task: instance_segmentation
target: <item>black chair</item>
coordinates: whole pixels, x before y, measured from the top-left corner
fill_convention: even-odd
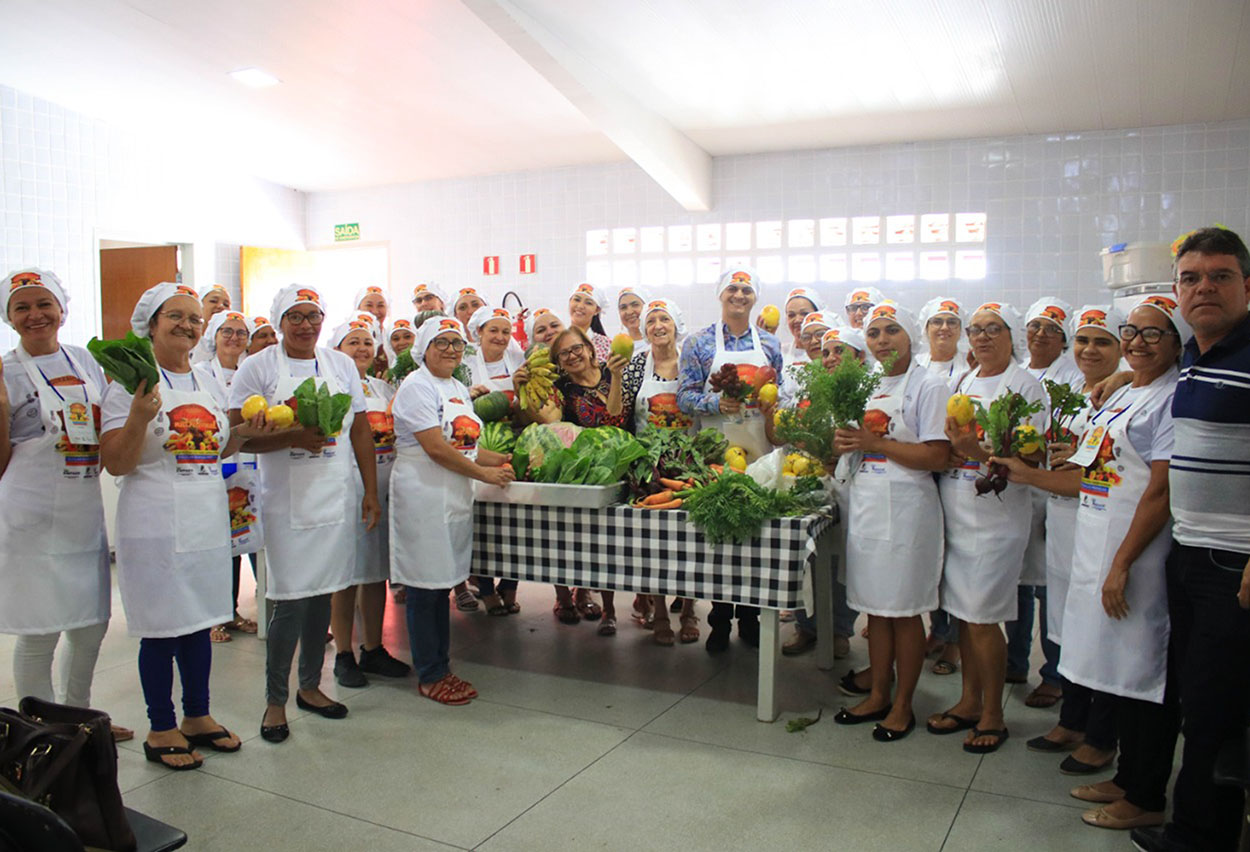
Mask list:
[[[1250,729],[1246,729],[1241,736],[1226,741],[1218,754],[1213,774],[1216,785],[1239,787],[1246,791],[1247,802],[1244,814],[1239,847],[1239,852],[1250,852]]]
[[[32,801],[0,791],[0,852],[84,852],[83,844],[66,822],[49,809]],[[180,848],[187,843],[185,832],[126,807],[126,813],[137,841],[137,852],[166,852]]]

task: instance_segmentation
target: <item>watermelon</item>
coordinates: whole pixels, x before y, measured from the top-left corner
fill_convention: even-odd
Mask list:
[[[501,391],[493,391],[477,398],[473,404],[475,414],[485,423],[495,422],[506,418],[510,409],[510,403],[506,394]]]
[[[560,441],[563,447],[571,447],[574,441],[583,430],[583,428],[574,424],[566,422],[556,422],[554,423],[544,424],[544,428],[552,432]]]
[[[442,311],[434,310],[420,311],[414,318],[414,328],[419,329],[425,321],[433,317],[441,317],[447,315]]]
[[[503,454],[511,453],[516,443],[516,438],[508,424],[496,421],[485,423],[478,441],[479,447]]]
[[[529,461],[529,468],[534,469],[539,468],[543,463],[546,453],[563,449],[565,445],[555,432],[548,428],[548,424],[540,424],[534,423],[524,429],[518,438],[513,453],[524,453]],[[570,424],[549,424],[553,425],[572,425]]]

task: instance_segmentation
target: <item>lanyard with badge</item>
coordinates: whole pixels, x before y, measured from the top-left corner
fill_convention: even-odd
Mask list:
[[[1118,411],[1103,425],[1098,422],[1103,415],[1111,411],[1114,403],[1128,393],[1128,386],[1115,396],[1099,411],[1091,417],[1080,442],[1079,449],[1066,461],[1085,469],[1094,462],[1102,445],[1104,437],[1113,423],[1131,409],[1135,403],[1131,403]]]
[[[82,402],[67,399],[50,380],[38,364],[33,364],[46,384],[59,399],[63,417],[66,438],[70,444],[91,446],[98,445],[99,441],[94,421],[92,409],[86,390],[86,383],[81,377],[69,356],[62,350],[71,371],[84,389],[84,398]]]

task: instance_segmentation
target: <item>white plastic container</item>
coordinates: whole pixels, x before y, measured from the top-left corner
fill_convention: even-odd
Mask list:
[[[1102,249],[1100,253],[1106,286],[1113,289],[1145,283],[1167,281],[1172,279],[1173,262],[1170,245],[1163,243],[1132,242],[1118,244]]]
[[[474,500],[485,502],[508,503],[598,509],[620,502],[623,484],[619,482],[611,485],[595,486],[525,482],[514,482],[503,488],[474,481]]]

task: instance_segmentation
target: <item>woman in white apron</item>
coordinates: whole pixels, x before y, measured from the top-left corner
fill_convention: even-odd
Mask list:
[[[507,309],[484,306],[474,313],[468,324],[468,331],[478,342],[475,353],[467,361],[472,381],[469,389],[473,399],[498,390],[508,396],[510,404],[515,398],[512,375],[525,361],[524,356],[508,346],[512,341],[513,320]]]
[[[202,291],[201,301],[202,315],[206,324],[219,314],[231,309],[231,297],[229,292],[222,284],[212,284]],[[211,341],[207,334],[201,336],[200,342],[192,352],[191,357],[191,364],[197,364],[207,362],[212,356]]]
[[[943,381],[913,362],[910,342],[917,331],[908,311],[888,299],[874,305],[864,325],[868,348],[879,364],[893,358],[859,428],[838,430],[834,446],[839,455],[856,454],[860,460],[850,482],[846,551],[847,602],[851,608],[868,614],[868,639],[872,678],[871,693],[855,707],[841,709],[834,722],[846,725],[875,721],[874,739],[886,743],[907,737],[916,724],[911,704],[925,656],[925,636],[921,615],[937,609],[942,557],[942,514],[933,472],[944,469],[951,449],[944,430],[947,389]],[[890,687],[897,667],[898,692],[891,704]]]
[[[634,342],[635,354],[646,350],[650,345],[646,335],[644,315],[646,307],[652,300],[649,294],[641,288],[630,286],[624,286],[618,291],[617,298],[618,315],[624,333],[628,334]]]
[[[247,633],[257,633],[257,623],[238,614],[238,602],[242,556],[250,555],[255,576],[255,553],[262,547],[259,513],[259,486],[257,482],[255,457],[250,454],[239,453],[229,462],[223,462],[222,469],[225,478],[230,511],[234,617],[231,622],[214,627],[209,636],[214,643],[231,642],[230,631],[236,630]],[[220,386],[224,397],[228,397],[229,389],[240,362],[246,357],[250,331],[246,316],[226,309],[214,315],[208,320],[200,347],[209,355],[203,364]]]
[[[1071,577],[1062,624],[1063,649],[1059,670],[1071,681],[1116,695],[1116,725],[1121,740],[1118,772],[1112,780],[1078,788],[1073,795],[1105,805],[1082,814],[1085,823],[1104,828],[1125,829],[1162,824],[1180,718],[1177,688],[1167,677],[1167,654],[1170,631],[1165,565],[1171,545],[1168,473],[1173,441],[1171,402],[1178,376],[1176,363],[1189,331],[1171,297],[1147,296],[1138,302],[1119,329],[1125,357],[1133,371],[1132,383],[1113,394],[1099,411],[1091,413],[1077,451],[1069,460],[1076,468],[1069,474],[1067,494],[1079,493]],[[1038,478],[1038,472],[1012,471],[1023,480]]]
[[[250,334],[248,344],[247,355],[255,355],[262,350],[277,343],[277,332],[266,316],[255,316],[249,322]]]
[[[270,317],[281,333],[280,343],[246,359],[231,386],[229,407],[232,422],[241,422],[240,408],[247,398],[257,393],[272,403],[290,402],[297,387],[310,377],[332,393],[349,393],[353,400],[336,434],[325,434],[318,428],[295,428],[247,443],[246,450],[257,453],[262,487],[261,508],[266,541],[267,597],[273,604],[266,636],[266,708],[260,735],[269,742],[283,742],[290,734],[284,709],[289,693],[290,668],[297,644],[300,649],[298,707],[328,718],[344,718],[348,708],[325,695],[319,688],[333,592],[354,585],[357,518],[371,531],[379,520],[375,452],[357,367],[344,353],[317,346],[324,318],[322,296],[313,288],[292,283],[275,294]],[[359,499],[349,453],[356,461],[365,492]]]
[[[822,300],[813,288],[803,287],[795,287],[788,292],[784,306],[784,319],[791,338],[782,348],[783,361],[786,368],[794,364],[800,364],[810,360],[807,347],[800,342],[800,337],[804,320],[809,314],[824,311]]]
[[[693,418],[681,411],[677,403],[677,391],[679,383],[679,342],[685,332],[683,314],[672,300],[657,299],[648,301],[641,311],[641,324],[645,329],[648,347],[634,354],[623,374],[623,399],[632,406],[636,435],[648,428],[676,429],[688,432],[693,431]],[[634,606],[636,617],[640,614],[644,628],[650,623],[655,643],[664,646],[674,645],[675,637],[664,596],[658,594],[645,603],[636,599]],[[678,599],[681,631],[676,635],[684,644],[699,640],[699,618],[694,614],[694,599]]]
[[[945,552],[940,594],[941,606],[953,617],[961,619],[962,695],[950,710],[930,717],[927,726],[931,733],[944,734],[970,729],[963,748],[974,753],[994,752],[1008,737],[1003,719],[1002,699],[1006,670],[1006,643],[1000,624],[1016,617],[1017,589],[1031,518],[1031,498],[1028,488],[1009,483],[1000,496],[976,494],[975,481],[986,474],[990,454],[975,423],[962,429],[949,417],[946,430],[952,445],[951,466],[938,482],[944,516]],[[1042,411],[1023,421],[1043,431],[1046,420],[1045,395],[1039,383],[1018,366],[1014,358],[1017,337],[1023,341],[1020,315],[1008,305],[995,302],[981,305],[972,313],[966,330],[979,367],[963,376],[954,389],[988,407],[994,399],[1012,391],[1043,405]]]
[[[451,376],[462,357],[467,341],[458,320],[443,317],[423,323],[414,352],[425,367],[410,374],[396,393],[392,407],[395,422],[397,457],[390,483],[391,578],[407,587],[406,613],[412,657],[422,695],[445,705],[464,705],[478,694],[472,686],[449,671],[449,597],[452,587],[468,580],[472,548],[472,479],[504,487],[514,478],[508,457],[476,447],[482,424],[473,411],[467,387]]]
[[[860,286],[849,292],[844,300],[844,311],[847,322],[853,329],[863,329],[864,321],[872,307],[884,299],[883,294],[877,288],[870,286]]]
[[[12,655],[15,693],[87,708],[96,660],[109,623],[111,595],[108,549],[99,480],[99,406],[106,384],[103,372],[86,350],[59,342],[59,329],[66,319],[68,298],[58,277],[47,270],[31,268],[9,272],[2,281],[6,300],[4,320],[21,337],[17,347],[4,355],[0,399],[0,579],[0,632],[18,635]],[[66,639],[61,682],[54,691],[52,673],[54,652],[63,634]],[[114,726],[115,738],[130,739],[134,732]]]
[[[389,498],[389,478],[395,455],[395,437],[390,405],[395,390],[385,381],[366,375],[375,360],[374,338],[367,324],[355,319],[338,327],[331,333],[330,344],[353,360],[359,374],[358,380],[365,400],[377,469],[378,493],[384,515],[375,528],[368,530],[363,520],[358,518],[356,523],[354,584],[332,594],[331,629],[336,648],[334,675],[340,686],[360,689],[368,684],[367,673],[394,678],[404,677],[411,671],[410,666],[394,658],[381,643],[386,600],[386,582],[389,577],[389,525],[386,514]],[[353,647],[352,638],[357,605],[360,611],[364,634],[358,663]],[[357,500],[364,499],[364,484],[353,458],[352,464]]]
[[[610,339],[606,334],[602,321],[602,312],[607,306],[606,297],[602,290],[589,283],[583,283],[576,286],[570,296],[568,306],[571,327],[576,327],[591,341],[598,363],[606,363],[610,355]]]
[[[1058,723],[1049,733],[1029,740],[1028,749],[1050,754],[1075,749],[1060,766],[1066,774],[1081,774],[1100,770],[1109,764],[1115,754],[1114,697],[1060,677],[1062,698]],[[1040,480],[1033,488],[1046,494],[1046,565],[1047,619],[1044,627],[1048,641],[1056,644],[1062,660],[1062,625],[1072,562],[1078,498],[1054,491]],[[1073,356],[1085,380],[1077,390],[1086,397],[1098,383],[1116,371],[1122,354],[1118,332],[1123,316],[1110,305],[1086,305],[1074,314]],[[1053,475],[1065,490],[1071,490],[1070,466],[1065,464],[1074,451],[1093,409],[1088,405],[1078,413],[1061,417],[1047,432],[1049,471],[1037,470],[1037,477]]]
[[[396,318],[389,327],[383,340],[385,351],[389,359],[393,363],[399,354],[411,348],[415,342],[416,336],[416,330],[411,320],[403,318]]]
[[[119,382],[110,385],[103,396],[100,448],[102,462],[110,474],[121,478],[117,515],[117,557],[119,584],[130,635],[140,637],[139,672],[151,728],[143,745],[147,759],[176,770],[196,769],[203,761],[195,746],[234,753],[242,742],[209,716],[210,628],[228,620],[232,609],[227,590],[230,561],[229,515],[220,459],[237,451],[246,437],[273,431],[253,421],[231,432],[220,386],[204,368],[192,368],[189,355],[202,336],[202,307],[192,287],[162,282],[141,295],[130,321],[135,334],[151,338],[159,376],[159,386],[149,389],[142,382],[132,397]],[[176,659],[181,680],[183,721],[178,727],[172,700],[172,664]]]

